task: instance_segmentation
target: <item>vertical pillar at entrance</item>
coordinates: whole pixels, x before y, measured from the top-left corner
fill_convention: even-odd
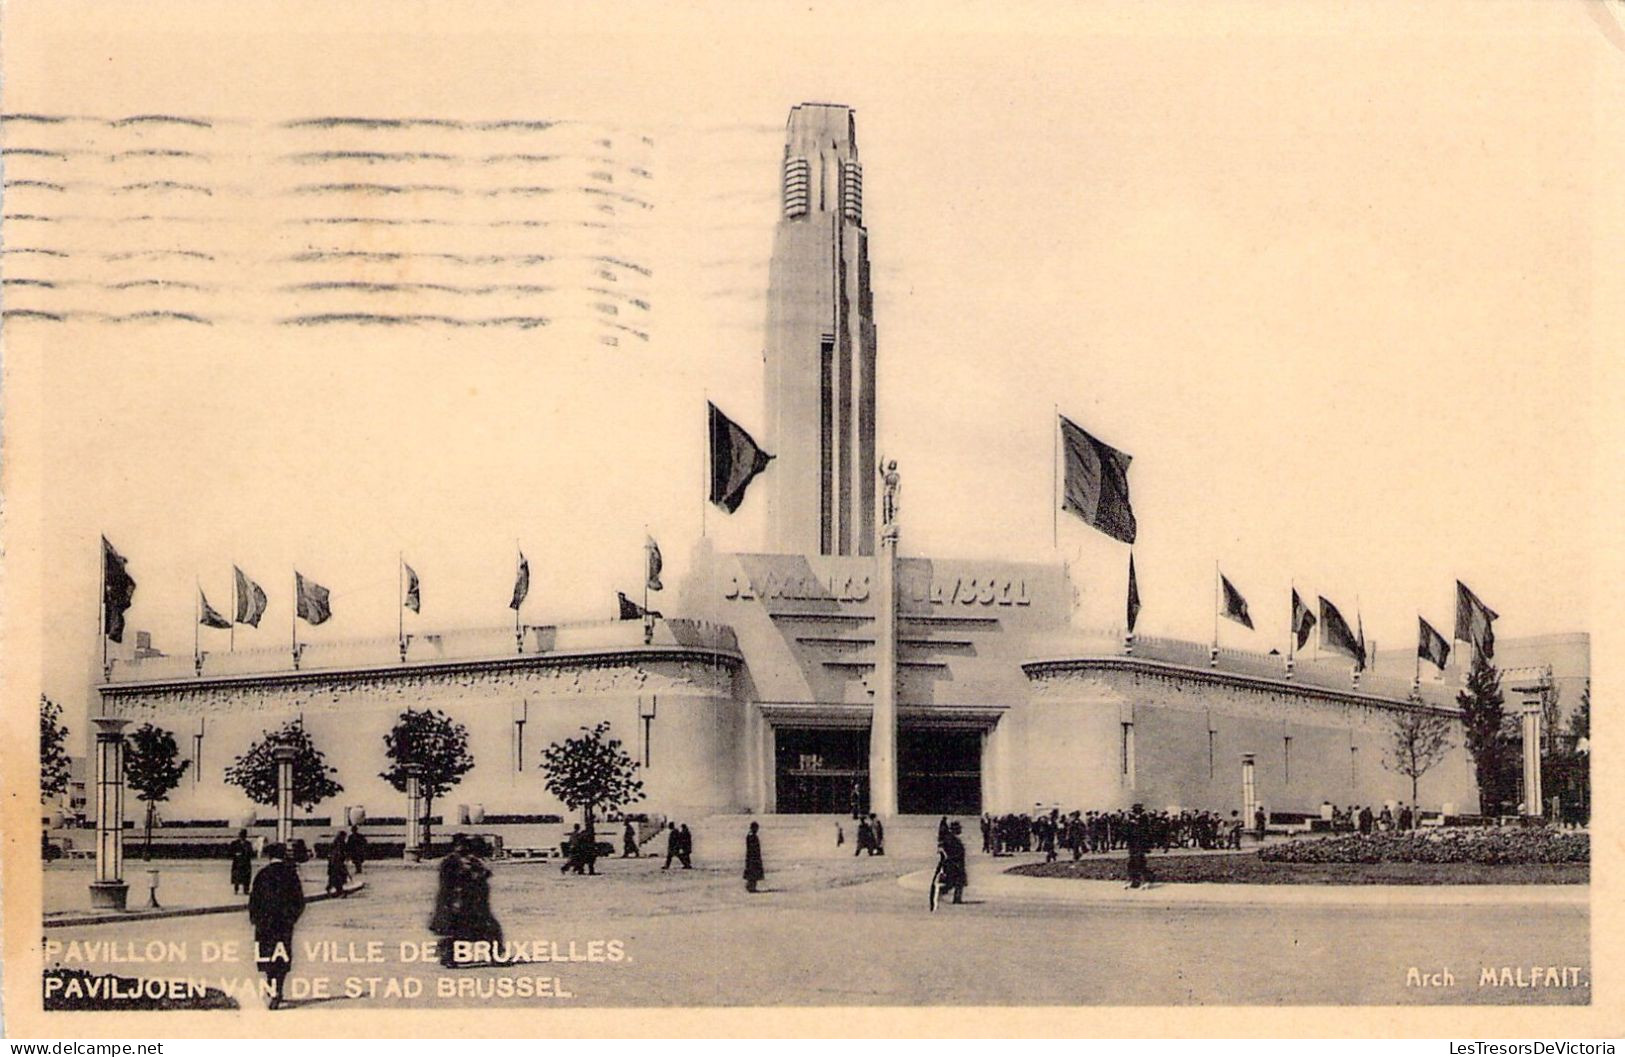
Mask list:
[[[124,793],[123,759],[124,745],[123,730],[130,720],[111,717],[93,717],[96,728],[96,750],[97,834],[95,879],[90,886],[91,905],[96,908],[125,909],[128,886],[122,878],[123,853]]]
[[[272,753],[276,768],[277,790],[276,842],[286,847],[290,846],[293,838],[293,770],[298,751],[292,746],[283,745],[273,748]]]
[[[881,467],[885,485],[884,519],[877,558],[875,663],[871,728],[869,744],[869,772],[870,810],[885,819],[897,814],[897,606],[896,573],[898,534],[896,518],[897,465],[893,462]]]
[[[1525,701],[1522,716],[1523,779],[1524,795],[1524,815],[1532,817],[1544,816],[1544,805],[1540,766],[1540,748],[1542,717],[1541,701],[1537,698]]]

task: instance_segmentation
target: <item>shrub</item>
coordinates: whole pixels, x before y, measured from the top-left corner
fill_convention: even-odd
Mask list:
[[[1490,865],[1521,865],[1547,863],[1589,863],[1589,838],[1587,834],[1536,828],[1482,828],[1380,833],[1299,840],[1263,848],[1258,856],[1265,861],[1296,863],[1474,863]]]

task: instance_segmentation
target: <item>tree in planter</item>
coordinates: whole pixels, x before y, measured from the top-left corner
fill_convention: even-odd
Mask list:
[[[1444,757],[1452,746],[1450,735],[1452,723],[1450,717],[1444,714],[1420,708],[1409,708],[1396,713],[1393,718],[1392,740],[1384,766],[1411,780],[1411,805],[1419,804],[1418,788],[1420,778]]]
[[[541,762],[545,786],[550,793],[572,810],[582,810],[585,824],[591,825],[596,808],[610,814],[642,799],[643,783],[636,777],[639,766],[623,748],[619,740],[609,736],[610,724],[604,721],[591,728],[582,727],[582,735],[554,743],[543,750]]]
[[[70,778],[69,756],[66,749],[68,729],[61,721],[62,708],[43,694],[40,698],[40,783],[41,803],[47,803],[63,794],[67,789]]]
[[[1480,654],[1475,652],[1466,687],[1457,694],[1457,701],[1462,710],[1466,746],[1474,762],[1481,814],[1497,814],[1508,799],[1508,771],[1509,749],[1505,729],[1506,716],[1498,671]]]
[[[292,802],[295,807],[307,810],[343,791],[343,786],[331,777],[338,772],[329,766],[323,753],[315,747],[301,719],[294,719],[275,732],[265,731],[260,739],[225,769],[225,780],[230,784],[238,786],[253,803],[274,807],[277,803],[276,762],[272,754],[275,748],[286,745],[295,749],[292,778]]]
[[[129,735],[124,755],[125,782],[146,805],[145,824],[144,859],[150,861],[157,802],[166,800],[169,793],[177,787],[192,761],[179,759],[179,747],[172,732],[145,722]]]
[[[391,762],[389,769],[379,774],[398,791],[406,792],[409,766],[418,767],[420,793],[424,799],[424,844],[430,843],[429,818],[434,800],[449,792],[474,765],[474,760],[468,749],[468,729],[439,710],[408,710],[402,713],[393,729],[384,736],[386,755]]]

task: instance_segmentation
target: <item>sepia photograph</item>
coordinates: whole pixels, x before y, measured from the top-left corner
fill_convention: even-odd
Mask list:
[[[43,1037],[519,1036],[573,1034],[1383,1035],[1592,1037],[1618,1033],[1616,832],[1593,827],[1592,644],[1610,600],[1618,281],[1625,5],[1612,0],[1349,6],[1296,3],[807,6],[150,4],[12,1],[0,16],[5,722],[4,987],[7,1034]]]

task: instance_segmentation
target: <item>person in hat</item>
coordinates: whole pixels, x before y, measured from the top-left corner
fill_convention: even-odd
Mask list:
[[[947,825],[939,841],[940,870],[939,889],[944,893],[952,893],[952,903],[959,904],[963,902],[963,893],[968,881],[968,872],[966,860],[966,850],[960,836],[961,826],[957,820]]]
[[[234,894],[248,894],[252,878],[254,853],[253,845],[249,838],[247,829],[240,829],[239,834],[228,847],[230,862],[230,878]]]
[[[254,935],[256,965],[270,984],[270,1008],[275,1009],[282,1005],[285,979],[291,970],[294,928],[305,907],[305,898],[297,867],[292,860],[292,849],[285,843],[277,843],[273,861],[261,869],[253,881],[249,897],[248,912]]]
[[[745,862],[743,874],[747,892],[755,893],[759,882],[765,878],[765,870],[759,833],[759,823],[751,821],[745,844]]]

